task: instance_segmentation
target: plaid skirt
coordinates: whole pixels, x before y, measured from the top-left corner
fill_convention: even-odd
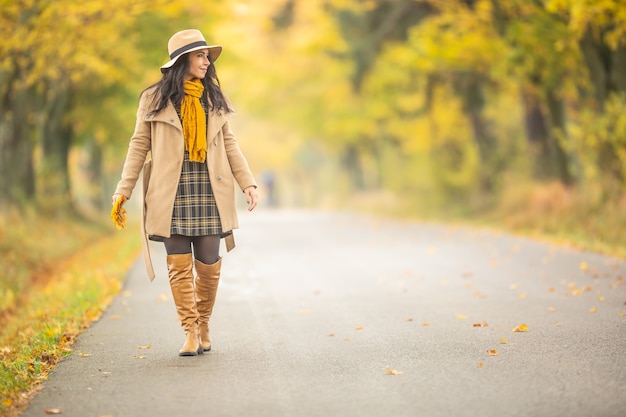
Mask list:
[[[215,199],[213,194],[206,162],[193,162],[189,160],[189,154],[186,149],[179,183],[174,203],[170,233],[179,235],[190,236],[222,235],[220,218]]]

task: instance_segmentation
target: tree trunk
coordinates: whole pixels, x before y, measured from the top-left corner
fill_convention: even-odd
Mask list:
[[[533,91],[533,87],[528,86],[523,88],[521,93],[524,112],[524,126],[533,161],[533,173],[536,178],[543,179],[550,177],[552,170],[552,162],[549,143],[550,143],[550,135],[538,95]]]
[[[72,128],[65,119],[65,114],[69,107],[70,96],[68,90],[56,92],[55,98],[50,101],[44,111],[44,117],[41,142],[42,146],[42,158],[39,183],[41,187],[39,194],[42,198],[40,204],[46,211],[58,212],[72,208],[70,190],[69,167],[68,162],[72,136]]]
[[[33,199],[35,192],[35,180],[33,158],[32,124],[29,120],[28,101],[29,93],[24,91],[14,91],[11,86],[15,84],[10,80],[5,83],[6,90],[2,92],[2,99],[0,111],[0,204],[24,204]]]
[[[554,91],[551,90],[546,93],[546,100],[550,114],[551,126],[552,149],[554,150],[555,160],[558,176],[561,182],[567,185],[571,184],[573,182],[573,178],[570,172],[569,163],[569,158],[559,141],[559,135],[561,135],[564,139],[566,134],[565,123],[565,116],[563,100],[556,95]]]
[[[473,137],[479,152],[481,167],[480,183],[482,191],[491,192],[494,190],[494,180],[500,172],[500,168],[497,158],[498,149],[496,140],[493,136],[486,121],[483,113],[485,101],[482,89],[482,85],[483,81],[478,74],[471,73],[469,74],[461,74],[454,83],[457,93],[461,96],[463,103],[463,110],[466,116],[472,125]]]
[[[363,171],[359,151],[355,145],[349,145],[344,149],[343,165],[347,172],[351,182],[352,186],[357,190],[364,190],[364,182]]]

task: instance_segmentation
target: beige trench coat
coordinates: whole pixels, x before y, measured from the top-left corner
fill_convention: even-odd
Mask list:
[[[148,235],[169,237],[173,208],[184,157],[184,139],[180,120],[172,103],[156,115],[151,115],[154,87],[141,94],[134,133],[131,138],[121,177],[115,192],[123,195],[130,199],[142,168],[144,169],[143,212],[141,228],[144,258],[149,279],[153,280],[155,275],[150,256],[148,241]],[[207,134],[207,163],[210,180],[217,205],[228,251],[234,247],[234,240],[232,230],[238,228],[238,222],[235,201],[235,181],[241,190],[257,185],[246,160],[228,123],[227,115],[209,110]]]

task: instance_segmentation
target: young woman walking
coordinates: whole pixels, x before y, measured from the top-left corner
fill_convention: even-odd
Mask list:
[[[233,111],[221,90],[214,64],[223,49],[220,45],[209,46],[199,30],[189,29],[174,34],[169,40],[168,49],[170,61],[161,67],[162,79],[142,92],[140,99],[135,130],[130,142],[120,181],[113,196],[114,206],[118,208],[130,197],[143,167],[143,197],[142,239],[147,271],[151,281],[155,276],[150,257],[147,239],[164,242],[167,255],[167,267],[170,285],[178,316],[186,335],[184,343],[179,352],[180,356],[194,356],[210,350],[209,323],[216,297],[222,261],[219,253],[220,239],[225,238],[228,252],[234,247],[233,229],[238,227],[235,199],[235,181],[244,194],[250,211],[258,204],[257,185],[244,156],[228,123],[228,116]]]

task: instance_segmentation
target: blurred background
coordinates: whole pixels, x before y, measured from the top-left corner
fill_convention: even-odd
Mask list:
[[[131,135],[140,91],[160,78],[159,66],[167,61],[167,41],[174,32],[187,28],[199,28],[210,43],[223,45],[224,51],[216,66],[222,87],[237,108],[233,128],[260,184],[264,207],[354,208],[380,213],[424,218],[467,220],[588,239],[615,246],[623,243],[626,170],[626,2],[622,0],[241,0],[136,0],[1,0],[0,9],[0,206],[3,212],[27,210],[50,217],[71,213],[86,217],[106,217]]]

